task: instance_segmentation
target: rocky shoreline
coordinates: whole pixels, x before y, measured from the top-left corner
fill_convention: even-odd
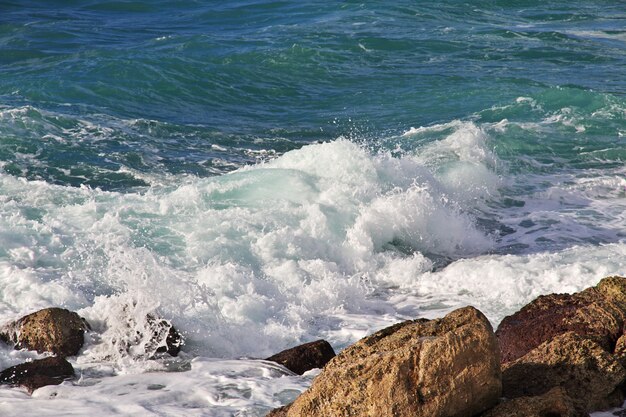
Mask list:
[[[40,310],[25,316],[15,321],[7,323],[0,327],[0,341],[13,346],[17,349],[23,349],[35,351],[44,354],[51,354],[55,356],[29,361],[0,371],[0,384],[4,384],[26,388],[29,393],[43,386],[50,385],[57,385],[70,378],[74,377],[74,368],[65,358],[78,355],[84,343],[84,334],[92,329],[87,321],[76,313],[65,309],[53,307]],[[179,332],[166,320],[148,315],[145,320],[150,326],[151,334],[147,335],[150,339],[149,345],[156,346],[155,352],[168,354],[174,357],[178,354],[183,343],[183,339]],[[145,335],[137,335],[140,340]]]
[[[613,276],[603,279],[595,286],[573,294],[552,294],[538,297],[517,312],[503,319],[495,331],[483,313],[470,306],[458,309],[439,319],[419,319],[406,321],[381,330],[360,340],[337,355],[326,341],[318,340],[283,351],[266,359],[280,364],[298,375],[314,368],[323,368],[309,389],[302,393],[293,403],[270,412],[269,417],[351,416],[402,417],[441,416],[500,417],[581,417],[593,412],[620,406],[624,403],[626,388],[626,277]],[[54,355],[8,368],[0,372],[0,383],[23,387],[30,393],[42,386],[58,384],[75,376],[72,365],[64,358],[80,354],[86,332],[92,331],[89,323],[74,312],[59,308],[47,308],[0,326],[0,341],[15,347]],[[183,338],[167,320],[149,315],[149,335],[158,353],[177,356],[183,342]]]
[[[431,320],[420,319],[397,324],[366,337],[343,351],[329,362],[314,380],[310,388],[289,405],[270,412],[269,417],[349,416],[404,417],[436,416],[527,417],[581,417],[593,412],[623,405],[626,384],[626,278],[616,276],[603,279],[598,285],[575,294],[553,294],[539,297],[501,322],[495,333],[484,315],[471,306],[453,311],[441,319]]]

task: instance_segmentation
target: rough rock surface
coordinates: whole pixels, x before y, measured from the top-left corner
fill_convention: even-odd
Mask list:
[[[602,409],[622,404],[623,398],[620,387],[626,376],[626,370],[616,356],[604,350],[596,341],[580,336],[573,331],[557,336],[553,339],[545,342],[517,360],[504,364],[502,377],[503,387],[503,395],[508,398],[541,395],[556,387],[563,387],[581,413]]]
[[[567,395],[564,389],[557,387],[540,396],[526,397],[520,397],[512,400],[506,401],[482,415],[481,417],[579,417],[583,416],[575,410],[572,400]]]
[[[287,417],[288,413],[287,415],[290,405],[288,405],[272,410],[268,415],[267,413],[266,417]]]
[[[501,348],[501,358],[503,363],[516,360],[540,345],[560,334],[572,331],[595,341],[607,351],[612,353],[618,340],[624,333],[624,326],[626,322],[626,277],[609,277],[604,279],[596,286],[574,294],[553,294],[539,297],[514,314],[503,319],[496,332]]]
[[[300,375],[309,370],[316,368],[322,368],[336,355],[330,344],[324,340],[319,340],[301,345],[280,352],[266,359],[280,364],[284,366],[293,372]]]
[[[310,388],[294,401],[287,411],[287,417],[335,416],[408,417],[433,417],[442,416],[469,417],[474,416],[496,405],[501,393],[500,365],[497,341],[490,324],[483,314],[471,306],[451,312],[444,319],[407,321],[382,330],[357,342],[330,361],[316,378]]]
[[[35,350],[41,353],[50,352],[62,357],[77,355],[84,342],[84,331],[90,328],[86,321],[77,314],[68,310],[59,308],[47,308],[28,315],[14,322],[5,325],[0,332],[0,338],[6,342],[13,343],[17,349]]]
[[[64,359],[59,357],[50,357],[44,359],[36,360],[8,368],[0,373],[0,384],[18,385],[27,388],[30,394],[35,390],[43,386],[60,384],[63,380],[74,376],[74,371],[72,365]]]

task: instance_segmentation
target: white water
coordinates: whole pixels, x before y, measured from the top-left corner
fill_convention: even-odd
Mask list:
[[[443,139],[398,155],[370,152],[345,139],[303,147],[264,164],[209,179],[164,176],[145,191],[125,194],[84,188],[69,188],[0,174],[0,317],[9,320],[43,307],[60,306],[79,311],[94,327],[81,354],[73,362],[81,378],[36,391],[32,398],[19,389],[0,387],[0,415],[89,415],[254,416],[285,403],[305,389],[311,377],[297,377],[273,364],[236,358],[261,358],[299,343],[325,337],[338,350],[377,329],[405,318],[440,316],[461,305],[472,304],[484,311],[494,324],[541,293],[579,291],[607,275],[626,273],[624,170],[617,169],[573,174],[508,175],[505,163],[492,152],[489,132],[504,125],[480,127],[467,121],[411,130],[401,138],[418,141],[422,133],[447,132]],[[154,346],[136,335],[147,327],[147,313],[164,316],[183,332],[187,341],[179,360],[147,360]],[[530,184],[524,207],[502,205],[504,191]],[[5,368],[33,355],[1,347],[0,367]],[[526,245],[513,254],[505,254],[514,243]],[[505,236],[502,225],[514,230]]]

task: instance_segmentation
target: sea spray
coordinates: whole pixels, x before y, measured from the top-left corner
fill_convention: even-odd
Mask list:
[[[261,416],[274,407],[287,403],[308,386],[312,375],[295,378],[273,364],[240,358],[262,358],[296,344],[324,337],[338,350],[371,332],[406,318],[442,316],[455,307],[470,304],[481,308],[494,324],[540,293],[579,291],[609,274],[624,274],[625,171],[626,145],[623,7],[586,1],[560,2],[524,7],[508,1],[470,6],[450,2],[408,4],[366,3],[293,3],[105,2],[92,0],[42,4],[8,3],[2,5],[0,85],[0,314],[6,322],[43,307],[59,306],[78,311],[96,325],[81,355],[72,360],[79,377],[57,387],[41,388],[31,398],[17,389],[1,388],[0,415],[55,415],[59,414]],[[186,344],[178,359],[151,358],[146,352],[149,315],[164,317],[185,334]],[[9,367],[37,355],[0,347],[0,366]]]

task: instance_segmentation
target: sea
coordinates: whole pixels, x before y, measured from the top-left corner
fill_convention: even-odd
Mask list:
[[[195,0],[0,0],[0,322],[5,323],[41,308],[56,306],[76,311],[92,325],[80,355],[70,358],[77,375],[74,380],[36,390],[31,397],[21,388],[0,387],[0,416],[263,416],[271,409],[289,403],[308,387],[318,370],[299,376],[262,359],[297,344],[324,338],[339,352],[362,337],[401,320],[440,317],[463,305],[478,307],[496,327],[500,320],[541,294],[574,292],[596,284],[603,277],[626,272],[626,2],[619,0],[341,1]],[[156,354],[148,317],[161,317],[182,333],[186,341],[178,358]],[[43,356],[0,346],[0,369]]]

